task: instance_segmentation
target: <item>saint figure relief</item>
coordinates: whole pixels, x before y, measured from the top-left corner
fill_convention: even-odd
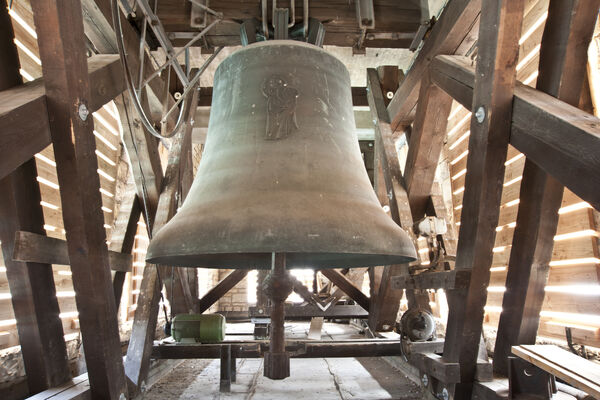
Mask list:
[[[265,136],[265,140],[276,140],[285,138],[291,133],[293,129],[298,129],[295,112],[297,101],[299,94],[298,90],[287,85],[287,83],[281,76],[273,75],[265,80],[262,87],[263,94],[267,99],[267,120]]]

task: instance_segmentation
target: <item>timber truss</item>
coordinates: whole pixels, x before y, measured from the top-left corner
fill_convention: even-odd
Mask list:
[[[551,1],[542,42],[538,84],[535,89],[516,82],[515,75],[524,0],[450,0],[439,21],[435,24],[406,77],[400,81],[397,68],[368,69],[366,86],[355,99],[355,105],[369,104],[376,125],[375,178],[379,199],[389,205],[393,220],[408,230],[423,216],[443,213],[432,196],[434,173],[442,147],[452,98],[472,111],[464,204],[454,269],[416,272],[407,265],[393,265],[370,269],[372,297],[365,296],[350,280],[334,270],[322,273],[366,311],[373,331],[395,323],[402,289],[406,290],[410,307],[428,308],[427,289],[446,288],[450,313],[444,342],[413,347],[406,358],[426,376],[429,391],[458,399],[495,398],[491,370],[507,377],[511,346],[534,343],[560,203],[565,186],[600,211],[600,119],[577,108],[583,82],[587,47],[592,35],[600,0]],[[187,118],[171,143],[166,173],[162,173],[156,142],[134,116],[134,107],[125,95],[126,85],[112,30],[97,31],[95,47],[105,54],[86,57],[81,6],[96,13],[100,26],[112,26],[110,0],[60,1],[40,0],[32,2],[44,77],[24,86],[19,75],[19,62],[5,6],[0,11],[2,68],[0,72],[0,172],[2,228],[0,232],[29,386],[34,393],[70,380],[50,264],[69,261],[71,268],[92,397],[123,400],[144,389],[151,358],[215,357],[261,357],[264,345],[244,343],[224,351],[221,346],[198,347],[188,354],[177,346],[158,347],[153,346],[163,276],[177,280],[169,296],[178,312],[203,312],[245,276],[246,271],[234,271],[199,301],[192,295],[194,284],[183,268],[145,266],[127,357],[123,361],[118,332],[117,309],[125,275],[131,268],[131,255],[136,224],[143,210],[149,232],[155,232],[171,219],[191,184],[191,119]],[[526,156],[517,223],[506,286],[511,296],[505,296],[493,364],[482,358],[479,351],[505,161],[509,143]],[[117,103],[125,132],[122,139],[131,161],[135,185],[123,202],[123,240],[106,248],[96,158],[92,119],[86,116],[112,99]],[[45,237],[33,155],[53,144],[64,211],[66,242]],[[366,344],[288,344],[295,356],[323,356],[398,355],[397,343]],[[140,37],[130,24],[123,23],[121,32],[131,69],[151,77],[155,69],[139,57]],[[393,138],[412,124],[405,173],[400,168]],[[151,79],[147,88],[159,99],[166,93],[162,79]],[[192,104],[209,102],[210,91],[193,90]],[[474,36],[477,40],[477,63],[463,56],[474,48]],[[395,92],[389,104],[384,93]],[[300,285],[297,289],[314,302]]]

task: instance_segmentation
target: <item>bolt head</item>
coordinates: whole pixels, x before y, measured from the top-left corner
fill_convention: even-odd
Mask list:
[[[89,115],[89,111],[87,107],[84,103],[80,103],[78,107],[78,114],[80,118],[82,121],[86,121]]]
[[[124,393],[121,393],[119,397],[119,400],[126,400],[126,397]]]
[[[477,110],[475,114],[476,120],[477,118],[478,123],[483,123],[484,119],[485,121],[486,114],[485,110],[483,106],[480,106]]]
[[[449,400],[449,394],[447,389],[445,388],[444,388],[441,394],[442,399],[445,400]]]
[[[427,374],[423,374],[423,377],[422,375],[421,379],[423,386],[427,387],[429,382],[429,378],[428,378]]]

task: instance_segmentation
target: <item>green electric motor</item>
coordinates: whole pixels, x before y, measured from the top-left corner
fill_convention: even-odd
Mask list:
[[[226,326],[226,320],[224,316],[220,314],[179,314],[174,317],[172,321],[171,332],[173,338],[178,342],[188,342],[215,343],[223,341],[225,336]]]

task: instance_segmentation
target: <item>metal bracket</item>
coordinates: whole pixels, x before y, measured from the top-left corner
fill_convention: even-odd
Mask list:
[[[208,16],[208,12],[199,5],[199,3],[205,5],[203,6],[209,7],[209,0],[197,0],[197,2],[192,2],[191,7],[191,13],[190,26],[193,28],[205,28],[207,24]]]
[[[273,11],[274,38],[276,40],[284,40],[288,39],[288,19],[289,9],[285,8],[274,8]]]
[[[533,398],[541,400],[550,400],[556,391],[556,385],[554,376],[536,366],[516,357],[509,357],[508,371],[509,381],[509,399]]]

